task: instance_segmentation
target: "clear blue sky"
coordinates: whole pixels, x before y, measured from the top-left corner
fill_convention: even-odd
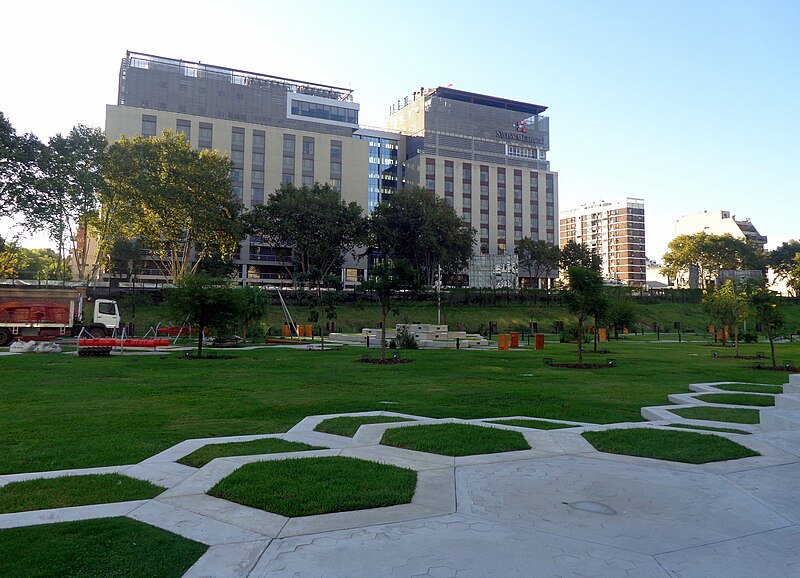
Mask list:
[[[709,1],[583,0],[473,1],[415,0],[393,3],[348,0],[273,2],[269,1],[179,2],[145,0],[133,3],[101,2],[12,2],[3,8],[3,49],[0,58],[0,107],[19,132],[32,132],[44,140],[79,123],[103,126],[105,103],[115,103],[120,60],[128,49],[353,88],[363,124],[381,125],[389,104],[419,88],[451,84],[457,88],[549,106],[552,169],[560,173],[560,207],[565,210],[590,201],[645,198],[648,257],[660,259],[672,234],[673,221],[684,214],[706,210],[729,210],[739,218],[749,217],[773,247],[789,238],[800,238],[798,168],[800,160],[800,0]],[[3,224],[0,235],[8,235],[8,224]],[[24,244],[41,245],[35,238]]]

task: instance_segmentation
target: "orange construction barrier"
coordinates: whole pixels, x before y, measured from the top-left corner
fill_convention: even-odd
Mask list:
[[[535,350],[544,350],[545,345],[544,342],[544,334],[538,333],[534,335]]]
[[[313,339],[313,325],[308,323],[305,327],[305,336],[308,337],[312,337]]]
[[[513,348],[518,348],[519,346],[520,333],[518,332],[511,332],[510,337],[510,347]]]
[[[304,337],[305,335],[305,326],[301,324],[296,326],[297,331],[297,335],[300,337]]]
[[[598,331],[598,340],[602,342],[604,342],[608,340],[608,333],[606,328],[600,328],[596,331]]]
[[[497,334],[498,344],[498,350],[509,350],[510,344],[511,336],[507,334]]]
[[[289,325],[285,323],[282,328],[282,336],[285,337],[291,337],[291,331]]]

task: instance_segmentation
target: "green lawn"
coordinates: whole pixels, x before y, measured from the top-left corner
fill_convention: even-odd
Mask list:
[[[756,452],[720,436],[690,432],[682,432],[645,428],[629,428],[587,432],[582,434],[595,448],[602,452],[697,464],[735,459],[761,455]]]
[[[0,530],[0,576],[35,578],[71,577],[92,578],[123,577],[130,578],[179,578],[208,550],[207,546],[128,518],[109,518],[74,522],[40,525]]]
[[[353,437],[361,425],[371,424],[404,422],[413,421],[412,419],[390,416],[344,416],[325,420],[319,423],[314,429],[320,432],[349,437]]]
[[[744,393],[731,393],[727,394],[721,393],[710,393],[696,396],[694,396],[698,399],[707,403],[711,403],[735,405],[742,405],[764,407],[774,406],[775,402],[773,396],[751,395]]]
[[[714,385],[715,388],[726,391],[741,392],[763,393],[778,394],[783,394],[783,387],[780,385],[770,386],[772,385],[742,384],[722,384],[720,385]]]
[[[386,410],[388,400],[393,411],[429,417],[490,418],[524,415],[537,418],[602,423],[641,420],[640,407],[667,404],[667,394],[687,392],[689,382],[734,381],[784,383],[784,373],[756,371],[748,360],[709,358],[705,344],[626,340],[612,344],[619,366],[612,371],[577,371],[549,367],[540,362],[544,354],[558,362],[576,360],[575,344],[547,344],[545,352],[418,350],[403,353],[415,362],[396,366],[356,364],[364,349],[346,348],[321,355],[281,348],[230,352],[234,360],[186,360],[175,354],[84,359],[66,355],[24,355],[0,357],[0,373],[14,378],[0,380],[0,474],[136,463],[185,439],[283,432],[308,415]],[[800,357],[800,344],[777,344],[779,358]],[[742,345],[742,355],[755,351],[760,345]]]
[[[573,425],[556,422],[542,420],[528,419],[509,419],[505,420],[491,420],[491,423],[528,428],[547,430],[560,429],[574,427],[579,427]]]
[[[413,450],[450,456],[462,456],[495,453],[530,449],[529,444],[519,432],[473,425],[448,423],[388,429],[382,437],[381,444]]]
[[[290,459],[251,463],[240,468],[214,486],[208,493],[213,496],[289,517],[313,515],[396,505],[410,502],[415,491],[417,475],[414,470],[347,457],[322,457],[318,458]]]
[[[55,478],[39,479],[10,483],[0,488],[0,513],[7,513],[126,501],[150,499],[163,492],[166,488],[157,486],[148,482],[117,474],[65,476]]]
[[[751,432],[743,430],[731,428],[726,428],[706,426],[685,424],[681,423],[670,423],[669,427],[698,430],[713,431],[738,434],[745,435],[750,435]]]
[[[669,410],[673,413],[687,419],[727,422],[734,423],[756,424],[760,423],[760,415],[759,411],[755,409],[704,407],[690,407]]]
[[[254,455],[326,449],[318,446],[314,446],[303,443],[293,442],[275,438],[265,438],[243,442],[235,442],[211,444],[204,446],[182,458],[178,462],[192,467],[199,468],[216,458],[233,456]]]

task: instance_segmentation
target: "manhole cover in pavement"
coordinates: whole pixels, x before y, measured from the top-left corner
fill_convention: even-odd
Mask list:
[[[579,502],[563,503],[577,510],[608,515],[616,515],[617,513],[614,509],[602,503],[590,501],[577,501]]]

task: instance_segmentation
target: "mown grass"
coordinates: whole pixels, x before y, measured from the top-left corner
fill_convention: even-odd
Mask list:
[[[293,442],[275,438],[264,438],[243,442],[231,442],[206,445],[178,460],[179,463],[196,468],[200,468],[216,458],[223,457],[266,454],[327,449],[320,447],[298,442]]]
[[[131,519],[121,517],[23,527],[0,530],[0,576],[49,578],[58,577],[106,578],[111,576],[133,578],[163,578],[180,577],[207,551],[207,546]]]
[[[631,428],[586,432],[581,435],[598,450],[604,452],[679,462],[698,464],[757,456],[761,455],[756,452],[720,436],[688,432],[679,432],[649,428]]]
[[[380,444],[424,452],[450,456],[462,456],[495,453],[530,449],[529,444],[519,432],[472,425],[451,423],[395,428],[386,430]]]
[[[756,424],[760,423],[760,415],[759,411],[754,409],[732,408],[700,407],[691,407],[687,408],[679,408],[669,410],[673,413],[681,417],[688,419],[750,424]]]
[[[384,423],[406,422],[414,420],[406,418],[387,416],[341,416],[343,417],[331,418],[320,422],[314,429],[319,432],[349,437],[353,437],[357,432],[361,425]]]
[[[13,482],[0,487],[0,513],[8,513],[116,502],[151,499],[167,489],[148,482],[117,474],[93,474],[91,475],[69,476]]]
[[[775,401],[773,396],[767,396],[751,395],[744,393],[732,393],[728,394],[718,393],[709,393],[695,396],[695,398],[707,403],[711,403],[735,405],[742,405],[763,407],[774,406]]]
[[[346,348],[321,355],[281,348],[228,352],[234,360],[186,360],[175,354],[89,358],[61,355],[23,355],[0,357],[0,456],[0,474],[136,463],[186,439],[283,432],[308,415],[385,410],[388,400],[396,412],[438,418],[499,418],[516,415],[594,423],[641,421],[640,407],[667,404],[667,394],[687,392],[689,383],[721,381],[784,383],[784,373],[756,371],[747,360],[709,358],[704,343],[671,343],[629,340],[612,345],[618,366],[612,370],[577,371],[548,367],[541,362],[544,355],[559,363],[576,361],[575,344],[547,343],[545,351],[472,351],[418,350],[405,353],[414,363],[389,366],[356,363],[364,349]],[[800,357],[800,344],[777,344],[779,358]],[[743,355],[759,346],[741,345]]]
[[[728,433],[747,435],[751,435],[751,432],[743,430],[731,428],[727,428],[707,426],[685,424],[679,423],[670,423],[669,427],[698,430],[713,431]]]
[[[504,420],[490,420],[491,423],[528,428],[547,430],[561,429],[565,428],[578,427],[573,425],[556,422],[542,420],[528,419],[508,419]]]
[[[779,385],[768,385],[746,384],[722,384],[720,385],[714,385],[715,388],[726,391],[741,392],[763,393],[778,394],[783,394],[783,387]]]
[[[290,517],[305,516],[388,506],[411,502],[415,490],[417,475],[413,470],[346,457],[312,458],[279,460],[247,464],[219,482],[208,493],[213,496],[256,508]]]

